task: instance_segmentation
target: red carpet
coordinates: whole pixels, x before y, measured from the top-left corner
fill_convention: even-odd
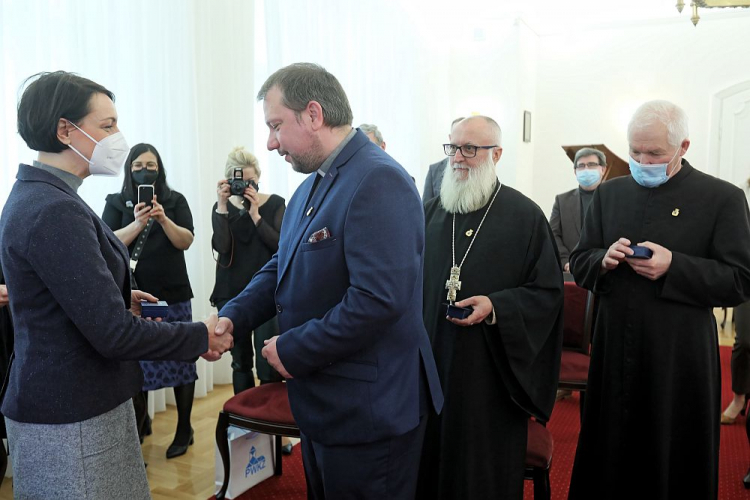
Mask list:
[[[577,396],[557,402],[549,426],[554,439],[554,456],[550,474],[553,500],[566,500],[579,429],[579,401]],[[745,490],[741,481],[750,465],[750,450],[745,433],[745,418],[740,416],[734,425],[721,426],[719,496],[720,500],[750,499],[750,490]],[[274,476],[237,498],[244,500],[272,499],[285,500],[303,500],[307,497],[299,447],[295,446],[292,455],[284,458],[284,472],[282,476]],[[731,399],[730,366],[731,347],[720,347],[722,371],[722,408],[726,407]],[[524,500],[533,500],[533,493],[531,482],[526,480]]]

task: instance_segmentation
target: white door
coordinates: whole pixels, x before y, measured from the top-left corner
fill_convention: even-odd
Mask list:
[[[715,95],[712,134],[712,160],[718,162],[718,173],[720,178],[725,180],[745,189],[750,178],[750,81],[731,87]]]

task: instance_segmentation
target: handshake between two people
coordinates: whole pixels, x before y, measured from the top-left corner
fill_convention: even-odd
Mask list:
[[[208,330],[209,346],[209,350],[200,356],[211,362],[219,360],[224,353],[233,347],[233,337],[231,333],[222,331],[217,332],[217,325],[220,323],[217,314],[213,313],[204,321]]]

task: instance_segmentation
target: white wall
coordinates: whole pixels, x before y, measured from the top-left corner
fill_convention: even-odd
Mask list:
[[[534,127],[533,188],[529,194],[549,216],[555,195],[576,186],[571,162],[561,149],[562,145],[603,143],[622,158],[627,159],[626,127],[632,112],[644,101],[660,98],[673,101],[685,109],[690,119],[691,146],[685,158],[700,170],[713,175],[718,174],[718,166],[708,162],[710,137],[717,124],[711,124],[713,96],[725,88],[750,79],[750,14],[734,12],[730,15],[703,17],[696,28],[684,16],[668,21],[582,27],[565,35],[539,37],[536,109]]]

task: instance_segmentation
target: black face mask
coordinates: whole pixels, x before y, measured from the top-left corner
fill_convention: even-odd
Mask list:
[[[158,171],[149,170],[145,169],[140,169],[142,170],[132,172],[132,178],[136,184],[140,185],[144,184],[148,184],[150,185],[154,184],[158,177]]]

